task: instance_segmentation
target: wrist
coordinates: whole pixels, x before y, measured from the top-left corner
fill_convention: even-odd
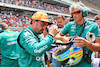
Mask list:
[[[85,46],[87,46],[87,47],[92,45],[92,43],[91,42],[86,40]]]
[[[51,34],[47,34],[49,35],[53,37],[55,36]]]

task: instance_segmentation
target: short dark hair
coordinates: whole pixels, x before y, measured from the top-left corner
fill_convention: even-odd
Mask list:
[[[32,18],[30,23],[31,25],[32,23]]]
[[[64,20],[64,16],[63,15],[59,15],[58,14],[57,19],[59,18],[63,18]]]
[[[32,18],[30,24],[32,24],[33,19]],[[38,21],[40,20],[36,20],[34,21]]]

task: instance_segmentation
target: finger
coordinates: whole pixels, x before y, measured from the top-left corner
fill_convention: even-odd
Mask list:
[[[83,43],[74,43],[74,45],[78,47],[82,47],[83,45]]]
[[[79,38],[79,36],[76,37]]]
[[[82,41],[78,39],[79,40],[74,39],[76,40],[73,40],[73,42],[78,43],[82,42]]]

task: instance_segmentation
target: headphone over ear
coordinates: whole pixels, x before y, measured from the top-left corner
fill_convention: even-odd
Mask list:
[[[83,17],[86,17],[88,15],[88,11],[84,9],[83,11],[82,9],[82,13]]]
[[[83,17],[86,17],[88,15],[88,11],[85,9],[83,9],[82,12]],[[79,5],[85,8],[85,5],[82,3],[78,3]]]

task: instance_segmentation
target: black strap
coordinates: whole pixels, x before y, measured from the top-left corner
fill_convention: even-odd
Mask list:
[[[83,24],[83,28],[80,34],[79,33],[79,38],[83,32],[84,31],[86,22]]]
[[[20,44],[19,40],[20,42],[20,34],[17,39],[17,41],[20,47],[24,49],[24,47]],[[36,37],[38,39],[39,43],[40,41],[39,37],[32,32]],[[26,28],[20,33],[21,34]]]
[[[84,60],[85,58],[87,62],[91,63],[91,56],[88,54],[92,52],[90,51],[91,50],[87,51],[84,49],[83,51],[84,55],[83,53]],[[80,34],[79,33],[79,38],[83,32],[85,28],[86,20],[83,25],[83,28]]]
[[[62,50],[57,53],[57,55],[62,53],[66,51],[70,48],[73,43],[71,44],[69,44],[71,45],[65,48],[67,49]],[[84,25],[82,30],[80,34],[79,33],[79,38],[83,32],[84,31],[86,22],[82,25]],[[77,31],[76,30],[76,32],[77,32]],[[76,36],[77,36],[77,35],[76,34]]]
[[[40,38],[36,35],[33,33],[36,37],[38,40],[38,42],[40,42]]]
[[[87,52],[84,48],[83,50],[83,54],[84,60],[85,58],[87,62],[89,63],[93,62],[91,60],[91,56],[88,54],[91,54],[90,48]],[[82,25],[84,25],[82,30],[79,36],[81,36],[81,35],[83,32],[84,31],[86,22]],[[85,56],[86,56],[87,57],[85,57]]]
[[[17,41],[20,47],[24,49],[21,45],[19,41],[20,41],[20,34],[24,31],[22,31],[19,35],[17,39]]]

